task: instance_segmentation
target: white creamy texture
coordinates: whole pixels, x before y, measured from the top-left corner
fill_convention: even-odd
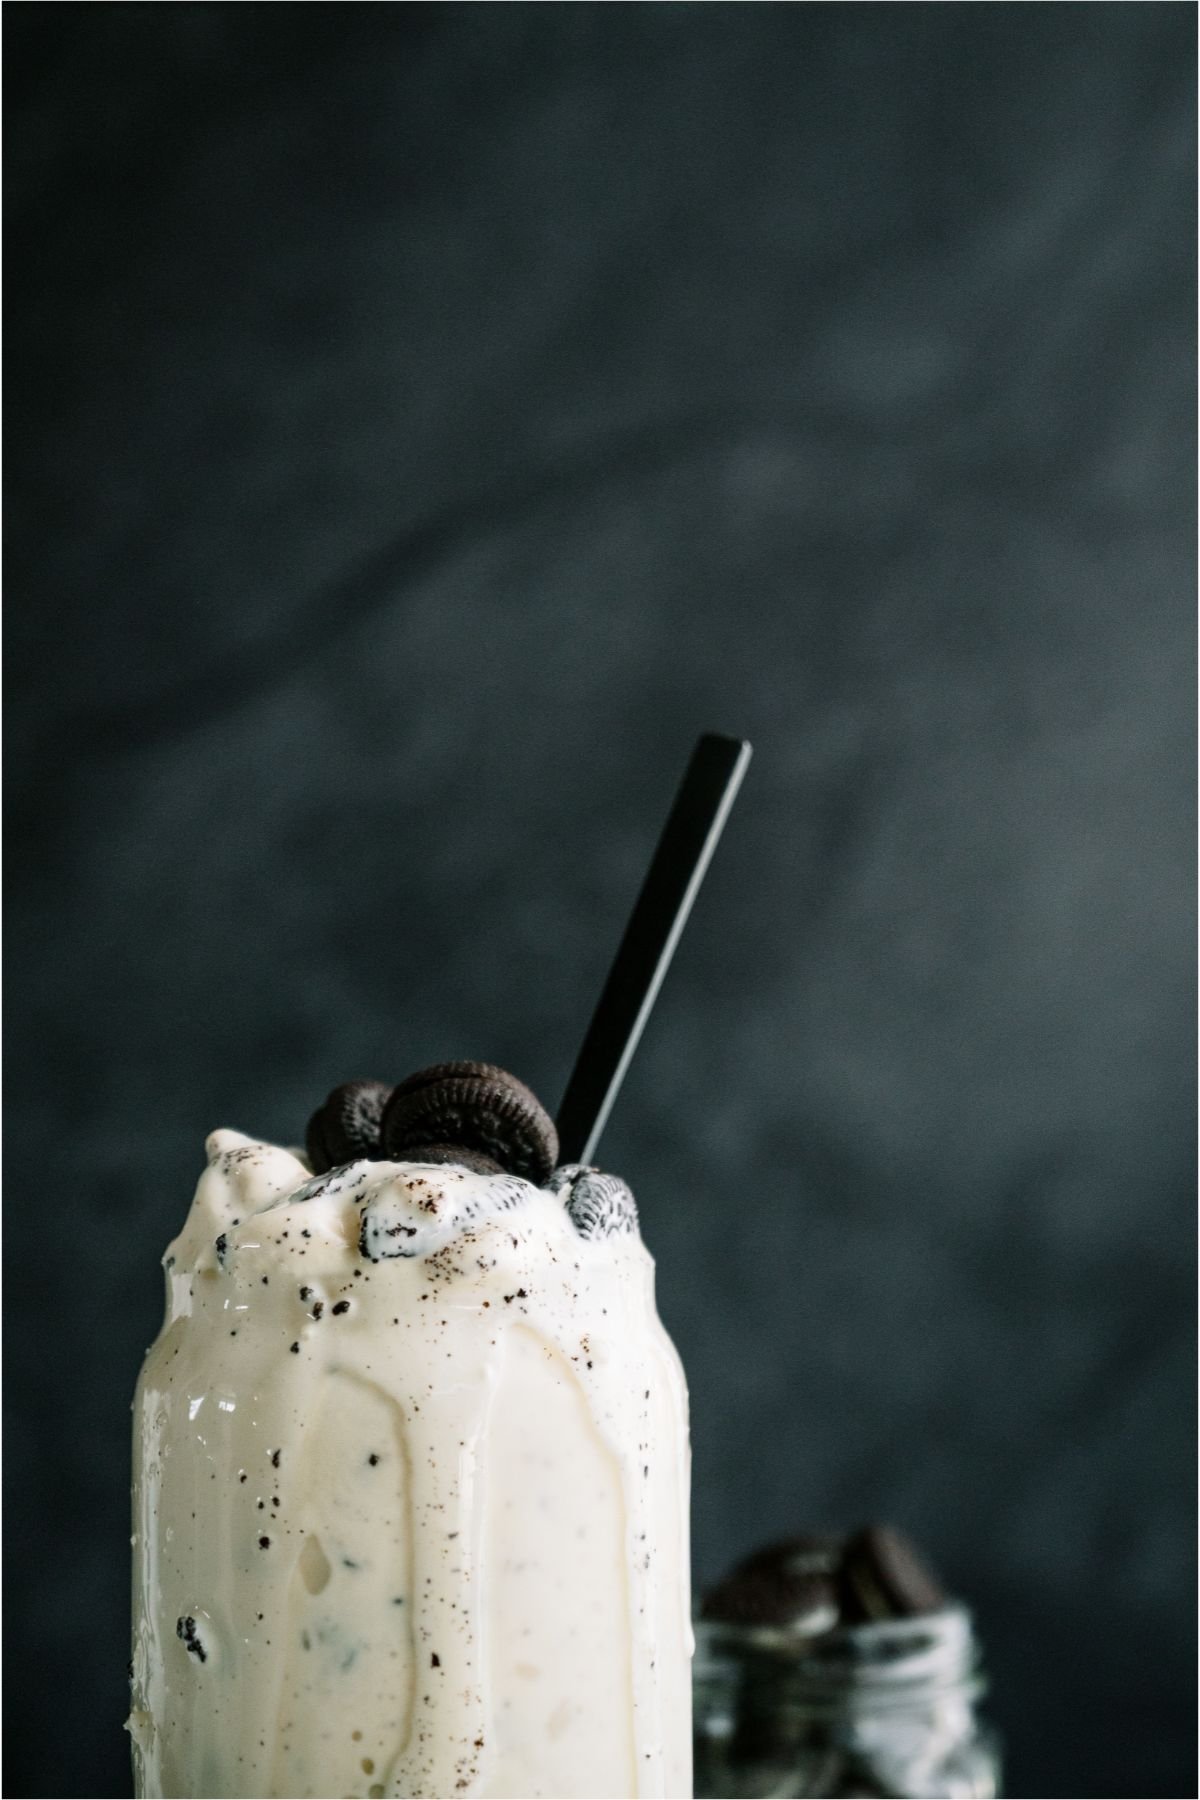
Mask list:
[[[209,1160],[183,1231],[167,1253],[168,1317],[146,1360],[135,1399],[133,1740],[139,1796],[682,1796],[691,1794],[691,1736],[687,1416],[683,1371],[655,1312],[652,1261],[635,1229],[583,1238],[559,1193],[457,1167],[361,1162],[315,1180],[292,1153],[222,1130],[208,1139]]]

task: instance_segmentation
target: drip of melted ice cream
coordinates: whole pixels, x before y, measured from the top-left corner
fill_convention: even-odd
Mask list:
[[[557,1172],[548,1189],[455,1166],[358,1162],[314,1179],[293,1153],[219,1131],[184,1229],[167,1253],[168,1316],[144,1367],[135,1402],[133,1733],[138,1794],[222,1796],[665,1796],[691,1793],[686,1394],[681,1367],[654,1309],[653,1271],[625,1185],[577,1168]]]

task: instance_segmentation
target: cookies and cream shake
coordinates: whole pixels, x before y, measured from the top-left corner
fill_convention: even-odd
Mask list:
[[[363,1082],[336,1091],[310,1124],[307,1156],[218,1130],[186,1224],[166,1255],[167,1317],[142,1371],[135,1403],[133,1736],[137,1791],[142,1796],[678,1796],[691,1794],[687,1411],[683,1371],[655,1311],[653,1267],[625,1184],[592,1168],[558,1167],[553,1126],[524,1086],[488,1065],[454,1064],[423,1072],[394,1090]]]

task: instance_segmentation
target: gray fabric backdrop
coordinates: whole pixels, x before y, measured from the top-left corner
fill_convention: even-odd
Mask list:
[[[882,1515],[909,1527],[979,1612],[1017,1795],[1194,1793],[1193,1540],[1193,9],[1179,5],[38,6],[8,8],[8,1640],[7,1793],[124,1794],[128,1396],[160,1311],[158,1256],[186,1210],[207,1129],[223,1123],[288,1141],[332,1082],[464,1054],[507,1062],[555,1103],[692,737],[706,727],[750,735],[758,751],[745,792],[603,1148],[639,1192],[666,1318],[692,1377],[697,1578],[775,1532]]]

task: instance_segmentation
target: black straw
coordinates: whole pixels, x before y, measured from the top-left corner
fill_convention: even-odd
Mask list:
[[[556,1121],[563,1163],[590,1163],[650,1013],[750,760],[752,746],[746,741],[706,733],[698,741],[654,855],[564,1095]]]

